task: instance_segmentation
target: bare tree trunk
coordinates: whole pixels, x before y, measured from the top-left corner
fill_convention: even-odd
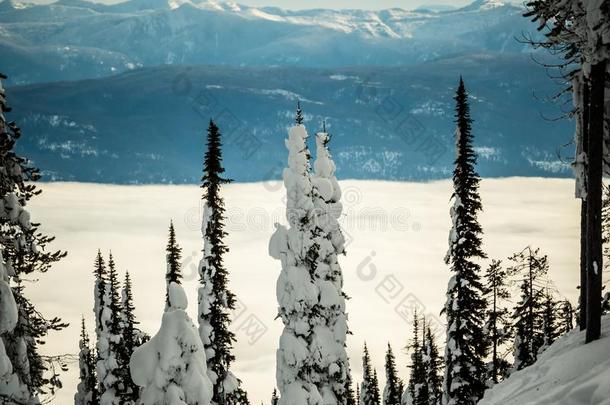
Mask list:
[[[587,202],[583,199],[581,202],[581,225],[580,248],[580,287],[579,310],[579,322],[580,330],[586,330],[587,314],[586,316],[587,300]],[[581,119],[580,127],[582,143],[582,148],[586,155],[588,151],[589,111],[589,101],[590,99],[588,78],[583,73],[582,78],[582,90],[580,110],[578,119]]]
[[[581,200],[581,224],[580,247],[580,286],[579,309],[579,326],[581,331],[586,329],[586,321],[587,317],[586,313],[587,304],[586,306],[587,294],[587,214],[587,200]]]
[[[586,343],[599,339],[601,330],[601,302],[603,262],[602,251],[601,211],[602,201],[602,186],[604,118],[604,102],[606,61],[602,60],[591,67],[591,77],[589,123],[589,129],[587,177],[587,286],[586,315]]]

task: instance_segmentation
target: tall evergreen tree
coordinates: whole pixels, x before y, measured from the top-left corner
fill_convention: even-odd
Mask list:
[[[385,360],[386,385],[384,389],[383,398],[383,405],[400,405],[402,396],[402,382],[398,376],[395,362],[395,358],[389,342]]]
[[[95,405],[99,404],[99,398],[97,390],[97,379],[95,374],[96,360],[94,352],[91,346],[90,340],[86,329],[84,317],[83,316],[81,327],[81,335],[79,345],[79,369],[80,367],[79,382],[74,399],[75,405]]]
[[[507,287],[508,272],[502,266],[501,261],[493,260],[485,273],[487,306],[486,315],[486,328],[491,350],[491,363],[489,369],[489,380],[495,384],[505,377],[510,367],[510,363],[502,355],[500,351],[503,346],[510,340],[511,334],[511,321],[508,308],[502,305],[502,301],[510,300],[510,293]]]
[[[542,321],[540,310],[543,301],[544,289],[540,285],[540,281],[548,272],[548,257],[541,255],[539,249],[534,250],[529,246],[522,251],[513,255],[508,259],[513,263],[508,270],[511,274],[521,277],[521,301],[516,304],[512,315],[515,332],[515,348],[513,368],[519,370],[532,364],[536,361],[539,349],[543,346],[544,342],[542,331]]]
[[[117,270],[112,254],[110,254],[108,261],[107,279],[104,284],[104,289],[103,306],[101,310],[101,321],[102,325],[97,340],[98,361],[96,370],[101,387],[100,401],[100,405],[121,405],[125,387],[122,380],[122,372],[120,354],[123,343],[121,315],[120,287]]]
[[[207,138],[207,151],[204,158],[204,171],[202,182],[204,205],[203,223],[202,227],[204,243],[203,248],[203,257],[199,266],[200,283],[199,294],[199,331],[206,353],[209,377],[214,386],[212,402],[219,405],[248,404],[247,396],[240,387],[240,382],[229,369],[235,358],[232,352],[235,335],[230,329],[230,312],[235,309],[235,297],[228,287],[228,271],[224,265],[224,256],[229,250],[224,241],[227,234],[224,229],[225,215],[224,201],[220,193],[221,186],[232,181],[223,177],[221,133],[214,122],[210,121]]]
[[[316,162],[317,169],[313,176],[310,170],[310,155],[307,143],[308,134],[303,124],[291,127],[285,144],[288,151],[288,166],[284,171],[284,183],[287,191],[286,214],[289,226],[277,225],[269,244],[269,255],[281,262],[282,270],[277,281],[277,294],[280,316],[284,325],[284,329],[277,354],[277,382],[281,395],[280,404],[291,405],[298,401],[313,405],[323,396],[328,404],[344,404],[347,371],[349,366],[345,349],[345,338],[348,331],[345,309],[345,296],[342,292],[342,273],[336,257],[344,252],[344,240],[336,220],[336,209],[339,205],[340,191],[334,177],[334,167],[326,146],[327,133],[320,133],[317,139],[320,153]],[[295,363],[294,358],[302,359]]]
[[[576,158],[573,164],[576,177],[576,196],[584,201],[581,206],[581,268],[580,323],[581,329],[586,328],[586,342],[599,339],[601,330],[601,315],[602,275],[603,263],[601,221],[602,175],[610,170],[607,149],[604,145],[609,141],[608,108],[606,90],[610,85],[610,77],[607,72],[610,44],[607,33],[610,29],[610,6],[607,1],[565,1],[531,0],[527,3],[528,11],[525,15],[539,22],[539,30],[545,32],[546,39],[541,45],[562,54],[566,60],[564,66],[569,66],[567,78],[573,81],[573,98],[576,109],[577,121],[575,137],[576,151]]]
[[[168,243],[166,249],[166,261],[167,265],[166,278],[166,310],[171,306],[169,302],[169,294],[168,290],[170,283],[174,282],[180,284],[182,278],[181,269],[182,248],[177,243],[173,220],[170,224],[169,229]]]
[[[137,404],[139,396],[139,386],[133,382],[129,369],[129,363],[132,355],[136,348],[142,344],[141,334],[136,327],[138,323],[135,316],[135,307],[133,301],[132,283],[129,272],[126,272],[121,297],[121,320],[122,344],[119,348],[119,360],[122,384],[121,395],[121,405]]]
[[[30,214],[25,208],[32,198],[42,193],[34,183],[41,178],[39,170],[31,165],[30,161],[14,152],[15,146],[22,133],[15,123],[6,121],[4,113],[10,112],[1,80],[7,78],[0,73],[0,201],[3,208],[0,213],[0,251],[3,259],[5,283],[10,286],[11,281],[16,282],[12,292],[13,298],[6,298],[16,304],[18,311],[14,328],[4,328],[3,334],[5,353],[10,360],[17,382],[12,377],[0,380],[0,397],[8,396],[17,401],[26,402],[41,400],[40,395],[54,392],[61,384],[54,364],[47,361],[38,353],[38,344],[44,344],[47,335],[50,331],[63,329],[66,325],[57,318],[48,319],[41,314],[26,296],[21,280],[26,275],[36,272],[45,273],[58,261],[65,257],[66,252],[50,250],[48,245],[55,239],[40,232],[40,224],[32,222]]]
[[[378,375],[376,369],[373,369],[372,387],[371,396],[374,401],[373,404],[377,405],[381,405],[382,402],[381,397],[381,392],[379,386],[379,382]]]
[[[343,290],[343,274],[338,258],[345,253],[345,239],[338,221],[342,214],[341,189],[335,174],[336,167],[329,150],[330,135],[326,132],[317,132],[316,137],[316,156],[313,176],[311,176],[315,219],[313,234],[314,255],[312,256],[313,280],[318,290],[325,292],[324,297],[319,300],[316,307],[317,314],[323,327],[314,327],[311,348],[313,353],[328,353],[324,356],[317,356],[319,381],[317,385],[320,392],[332,392],[338,404],[345,404],[347,377],[349,373],[349,364],[346,348],[346,340],[348,332],[346,306],[347,296]],[[330,341],[327,336],[333,337]]]
[[[370,355],[367,347],[365,343],[364,347],[363,358],[363,380],[361,384],[359,393],[360,399],[360,405],[380,405],[379,390],[376,372],[373,368]]]
[[[560,336],[559,331],[558,319],[557,315],[558,309],[558,304],[555,300],[551,292],[547,289],[543,294],[542,303],[541,319],[542,323],[542,335],[543,341],[541,351],[552,344]]]
[[[475,169],[476,159],[473,143],[468,95],[461,77],[456,96],[456,142],[457,154],[453,176],[454,191],[452,197],[455,203],[451,209],[452,227],[449,239],[449,249],[445,259],[453,274],[448,285],[447,300],[444,310],[447,320],[447,341],[445,355],[444,403],[448,405],[458,404],[463,405],[474,404],[482,397],[485,389],[486,370],[484,360],[487,354],[487,349],[485,344],[484,321],[485,301],[482,296],[485,289],[480,280],[480,266],[476,261],[486,257],[481,246],[482,229],[477,220],[478,213],[483,209],[478,192],[480,178]]]
[[[439,352],[438,347],[430,327],[426,326],[423,341],[423,367],[425,371],[425,381],[427,389],[428,399],[428,405],[440,405],[442,398],[442,359]]]
[[[408,349],[411,350],[411,363],[409,366],[410,370],[411,370],[407,389],[408,393],[408,403],[414,405],[428,405],[429,399],[429,395],[426,382],[426,371],[424,367],[423,348],[423,339],[419,339],[425,335],[420,327],[420,318],[416,311],[413,320],[413,335],[412,340],[408,346]]]

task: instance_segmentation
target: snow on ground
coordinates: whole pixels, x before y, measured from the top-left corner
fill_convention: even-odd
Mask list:
[[[585,334],[577,329],[561,338],[543,353],[535,364],[514,374],[506,381],[489,390],[479,405],[509,405],[513,404],[524,405],[534,404],[539,405],[588,405],[593,404],[606,405],[610,404],[610,317],[604,317],[602,327],[603,336],[601,340],[585,345]]]
[[[136,312],[143,329],[152,334],[159,330],[164,304],[165,249],[169,219],[173,218],[178,238],[184,249],[185,287],[190,303],[196,302],[197,266],[201,244],[201,189],[196,186],[122,186],[74,183],[42,184],[44,193],[29,206],[33,219],[43,222],[44,231],[58,236],[54,247],[69,250],[69,256],[47,274],[41,275],[39,284],[28,285],[29,293],[45,313],[60,315],[72,324],[67,330],[53,336],[44,349],[54,353],[77,353],[80,318],[84,313],[92,334],[93,263],[98,247],[105,253],[111,248],[120,272],[129,269],[133,278]],[[409,321],[414,307],[430,315],[436,315],[442,306],[449,274],[443,260],[450,226],[449,209],[451,182],[411,183],[360,181],[342,181],[344,215],[341,220],[346,231],[347,257],[340,259],[345,276],[345,292],[353,298],[347,302],[350,329],[355,333],[347,339],[355,380],[361,379],[361,350],[365,338],[378,372],[383,375],[382,365],[387,341],[395,348],[400,375],[406,379],[408,358],[403,349],[410,335]],[[275,382],[275,354],[282,328],[282,321],[274,320],[277,310],[275,287],[280,268],[279,263],[268,256],[268,244],[275,220],[285,222],[285,195],[281,183],[230,184],[225,190],[230,250],[225,261],[231,274],[230,285],[240,301],[234,316],[234,330],[237,336],[235,373],[241,377],[253,403],[268,402]],[[482,181],[484,243],[490,258],[504,258],[530,244],[540,247],[550,257],[551,275],[563,294],[575,299],[578,269],[579,202],[574,200],[574,180],[512,178]],[[65,385],[53,403],[60,405],[71,404],[79,368],[75,362],[64,379]],[[187,311],[194,320],[197,305],[191,305]]]

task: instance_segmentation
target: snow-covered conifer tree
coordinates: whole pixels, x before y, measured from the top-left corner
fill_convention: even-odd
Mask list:
[[[425,377],[426,389],[428,397],[428,405],[440,405],[442,398],[442,359],[440,355],[436,341],[430,327],[427,326],[423,334],[423,342],[422,357],[423,367],[425,371]]]
[[[539,351],[543,351],[555,341],[560,336],[557,315],[558,309],[558,304],[553,297],[552,292],[547,289],[543,294],[541,315],[543,344]]]
[[[388,344],[388,348],[386,353],[385,364],[386,384],[383,393],[383,405],[401,405],[402,391],[402,383],[398,375],[395,362],[395,358],[389,343]]]
[[[478,190],[480,179],[475,169],[476,161],[476,154],[474,150],[468,95],[461,77],[456,96],[456,157],[453,178],[454,191],[452,197],[454,202],[451,211],[452,227],[449,238],[449,248],[445,260],[453,274],[448,285],[446,304],[444,310],[447,320],[447,336],[445,354],[445,371],[443,401],[445,405],[462,405],[475,404],[483,395],[485,389],[486,369],[484,361],[487,353],[484,331],[484,319],[485,301],[482,296],[484,289],[479,277],[480,267],[476,260],[487,257],[481,247],[481,239],[482,229],[478,222],[477,217],[482,208]]]
[[[377,377],[376,372],[373,368],[370,355],[367,347],[365,343],[364,347],[363,360],[363,380],[360,387],[360,405],[380,405],[381,403]]]
[[[329,136],[324,132],[317,135],[318,156],[315,165],[315,176],[310,174],[310,154],[306,144],[307,136],[299,106],[297,112],[296,125],[290,129],[288,138],[285,142],[288,152],[288,167],[282,172],[287,193],[287,217],[289,228],[279,225],[270,242],[270,255],[281,262],[282,268],[277,285],[277,296],[284,328],[278,352],[278,387],[281,394],[280,403],[293,405],[334,404],[345,403],[347,375],[350,369],[345,349],[345,338],[348,331],[341,269],[337,257],[344,252],[344,239],[338,224],[337,219],[341,212],[341,192],[334,174],[335,167],[327,148]]]
[[[241,383],[230,370],[231,365],[235,358],[232,352],[235,335],[229,328],[230,324],[230,313],[235,307],[235,297],[228,287],[228,272],[223,261],[224,254],[229,250],[224,241],[227,234],[224,229],[225,213],[224,201],[221,195],[221,186],[232,181],[223,177],[224,169],[222,165],[222,145],[220,129],[210,120],[207,139],[207,149],[204,160],[204,171],[202,182],[204,205],[202,230],[203,236],[203,256],[200,262],[199,271],[201,286],[198,293],[199,315],[199,331],[206,353],[209,377],[214,387],[212,403],[221,405],[248,404],[246,392],[240,387]]]
[[[180,284],[180,280],[182,279],[181,268],[181,264],[182,250],[177,242],[173,222],[170,222],[169,230],[168,243],[166,249],[166,260],[167,264],[166,279],[166,290],[169,288],[169,284],[173,282]],[[170,307],[169,298],[169,293],[166,291],[166,309]]]
[[[185,292],[179,284],[171,282],[168,289],[171,306],[163,314],[160,329],[152,338],[134,351],[129,366],[133,381],[142,388],[140,398],[139,405],[209,405],[213,394],[212,384],[207,374],[205,351],[196,327],[186,312],[188,303]]]
[[[520,277],[521,300],[515,305],[513,315],[513,324],[515,332],[514,351],[514,361],[513,368],[519,370],[532,364],[536,361],[539,349],[543,346],[544,342],[542,331],[542,320],[540,310],[542,306],[544,291],[537,283],[548,273],[548,260],[546,255],[542,256],[539,250],[528,247],[522,251],[515,254],[508,259],[513,263],[508,270],[512,274]]]
[[[120,396],[122,405],[132,405],[137,403],[139,396],[139,387],[133,382],[128,366],[132,355],[135,349],[141,345],[141,332],[136,328],[137,322],[135,316],[135,307],[133,301],[132,283],[129,272],[126,272],[123,287],[121,293],[121,302],[120,313],[122,337],[118,355],[120,370],[121,389]]]
[[[44,273],[49,270],[54,263],[64,257],[67,253],[49,249],[47,245],[55,239],[39,231],[40,224],[31,221],[30,213],[24,208],[30,200],[41,192],[34,183],[40,178],[39,170],[31,165],[29,160],[16,154],[14,148],[22,133],[15,123],[6,121],[4,114],[10,111],[1,81],[5,76],[0,73],[0,224],[0,250],[4,269],[2,277],[10,289],[12,280],[15,284],[12,288],[12,298],[5,293],[2,299],[6,305],[7,314],[12,313],[12,302],[17,306],[16,323],[9,328],[10,321],[1,327],[3,344],[1,357],[6,356],[10,361],[4,364],[5,378],[0,379],[0,396],[9,397],[14,401],[25,403],[34,403],[45,398],[40,398],[41,394],[53,394],[61,384],[59,377],[47,361],[38,353],[38,345],[43,344],[49,331],[62,329],[67,326],[58,318],[45,318],[25,295],[22,280],[23,276],[36,272]]]
[[[86,330],[85,321],[83,316],[81,327],[81,335],[79,345],[79,367],[80,371],[79,378],[79,382],[77,387],[77,391],[74,397],[74,401],[75,405],[95,405],[99,404],[99,399],[97,389],[97,379],[95,373],[96,361],[95,354],[91,346],[89,336]]]
[[[21,399],[27,396],[27,390],[20,382],[18,376],[14,373],[12,364],[10,358],[7,356],[4,343],[5,336],[9,333],[13,331],[17,323],[18,313],[18,309],[9,282],[13,271],[10,267],[10,263],[5,263],[1,249],[0,251],[0,402],[7,402],[11,399]],[[4,94],[0,92],[0,97]],[[2,110],[0,110],[0,115],[2,114]]]
[[[379,405],[383,404],[382,403],[381,394],[379,383],[378,375],[376,369],[373,369],[373,375],[371,387],[372,388],[369,392],[370,396],[372,400],[372,404]]]
[[[318,386],[326,402],[341,404],[345,402],[347,380],[349,372],[349,365],[346,349],[346,338],[348,331],[345,307],[346,295],[343,291],[343,273],[337,258],[345,253],[345,240],[337,220],[342,214],[341,190],[335,174],[336,168],[328,148],[330,136],[325,130],[324,124],[324,131],[316,134],[316,159],[314,163],[314,174],[311,178],[314,201],[314,223],[313,238],[315,258],[313,280],[320,293],[317,309],[317,315],[324,320],[313,328],[311,351],[313,355],[320,362],[317,366],[320,370]]]
[[[574,310],[573,306],[569,300],[564,300],[560,305],[560,312],[559,331],[560,335],[565,334],[570,331],[574,328]]]
[[[124,388],[121,379],[120,348],[122,344],[120,290],[117,271],[114,260],[111,253],[108,262],[107,271],[100,254],[96,262],[96,275],[99,271],[101,283],[96,281],[96,289],[99,295],[103,290],[103,294],[96,299],[96,307],[99,312],[99,323],[97,333],[97,349],[98,357],[96,370],[100,387],[100,405],[121,405],[121,395]]]
[[[510,367],[510,363],[505,359],[500,350],[511,339],[511,323],[509,311],[502,303],[510,298],[510,293],[507,287],[508,272],[502,268],[501,261],[493,260],[485,274],[485,281],[487,306],[486,313],[486,322],[485,326],[491,350],[491,363],[488,369],[490,382],[494,384],[505,378]]]

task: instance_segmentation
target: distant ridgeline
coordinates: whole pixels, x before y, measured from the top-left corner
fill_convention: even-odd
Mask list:
[[[285,158],[282,142],[298,99],[302,102],[307,126],[313,130],[325,119],[333,139],[332,151],[340,178],[404,180],[425,180],[449,177],[453,159],[453,89],[460,73],[469,82],[480,173],[485,176],[572,176],[568,163],[573,155],[573,147],[564,147],[572,138],[573,124],[566,120],[552,121],[566,112],[546,100],[562,88],[548,79],[546,70],[531,59],[531,50],[517,40],[526,32],[536,31],[522,16],[522,8],[489,0],[480,0],[465,8],[445,11],[422,10],[346,11],[311,10],[295,12],[269,8],[260,9],[214,2],[134,0],[112,6],[69,0],[62,0],[52,6],[28,6],[5,1],[0,4],[0,48],[4,70],[12,81],[7,83],[15,113],[10,116],[24,129],[18,147],[43,169],[43,179],[122,183],[198,183],[204,131],[210,118],[214,118],[225,134],[225,164],[238,182],[279,179]]]

